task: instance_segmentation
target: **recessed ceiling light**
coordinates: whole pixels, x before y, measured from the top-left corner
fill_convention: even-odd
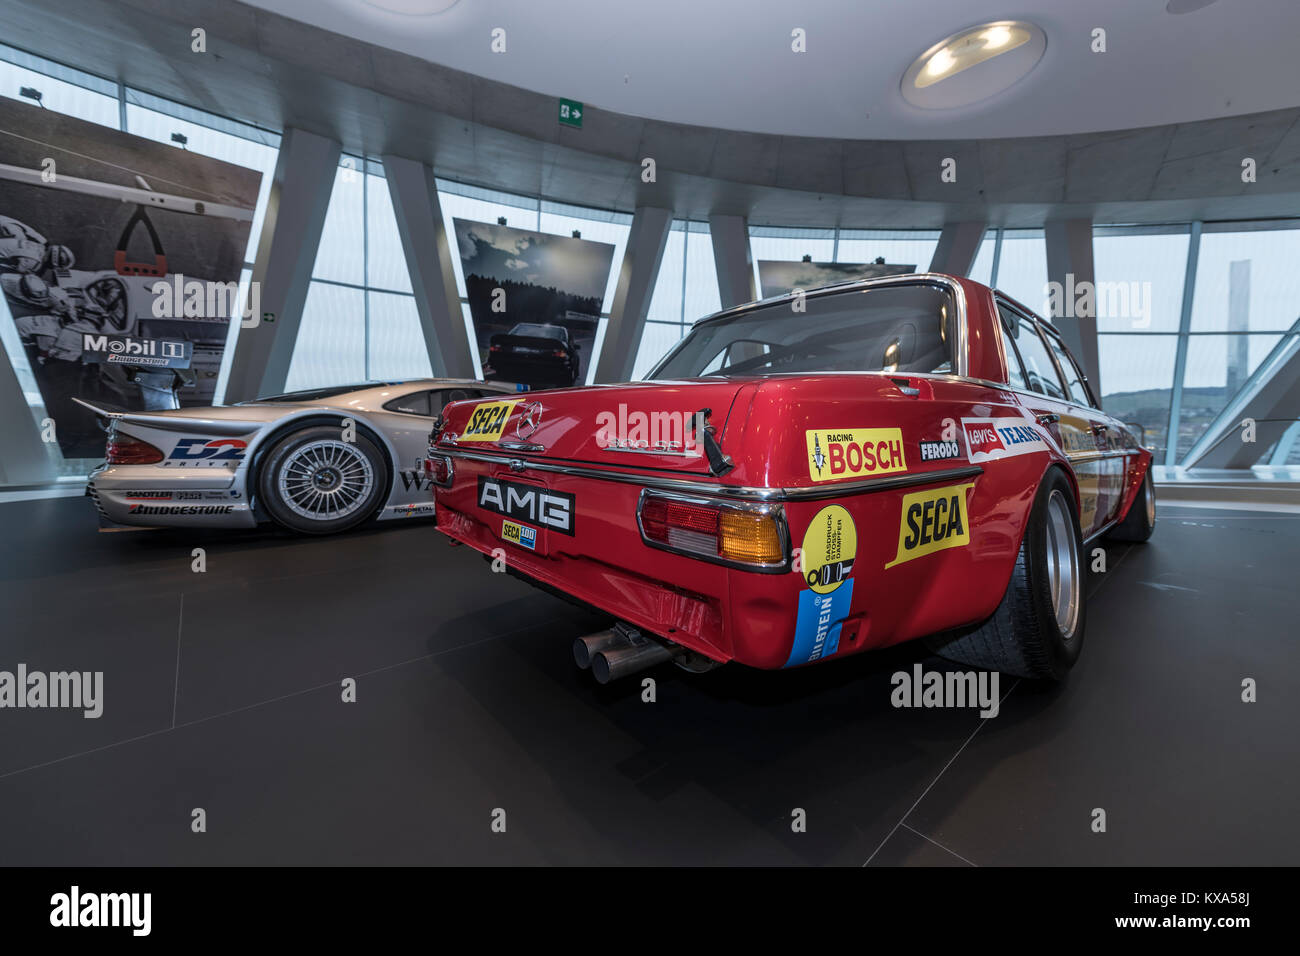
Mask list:
[[[1217,0],[1168,0],[1166,7],[1167,12],[1171,14],[1184,14],[1194,12],[1210,5]]]
[[[459,0],[364,0],[367,4],[389,12],[412,16],[429,16],[441,13],[455,5]]]
[[[1046,34],[1032,23],[1008,20],[991,22],[959,32],[937,43],[918,57],[904,74],[901,90],[904,97],[912,105],[929,109],[950,109],[972,104],[1007,89],[1031,71],[1041,58],[1046,48]],[[963,76],[961,82],[948,82],[959,75]]]

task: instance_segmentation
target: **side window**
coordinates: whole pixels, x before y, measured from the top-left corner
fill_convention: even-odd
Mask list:
[[[385,410],[407,414],[426,416],[430,415],[430,403],[431,391],[420,391],[392,399],[383,406]]]
[[[1022,318],[1018,325],[1018,333],[1014,338],[1015,344],[1023,363],[1027,386],[1030,390],[1061,400],[1066,400],[1067,394],[1058,374],[1050,352],[1032,322]]]
[[[1014,387],[1027,390],[1029,389],[1023,366],[1015,340],[1019,330],[1020,318],[1018,314],[999,303],[998,308],[1001,317],[1003,329],[1003,337],[1006,348],[1005,358],[1008,370],[1008,384]]]
[[[488,397],[495,398],[505,398],[507,395],[472,388],[456,387],[431,393],[430,410],[429,414],[435,416],[441,413],[445,406],[451,402]]]
[[[1067,380],[1067,385],[1071,399],[1078,404],[1091,407],[1093,404],[1083,381],[1083,376],[1073,358],[1063,346],[1049,335],[1048,339],[1057,357],[1061,369]]]

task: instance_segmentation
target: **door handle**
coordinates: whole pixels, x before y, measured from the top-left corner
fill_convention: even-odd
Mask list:
[[[1054,424],[1059,422],[1059,415],[1053,414],[1039,414],[1037,418],[1038,423],[1042,425],[1047,425]]]

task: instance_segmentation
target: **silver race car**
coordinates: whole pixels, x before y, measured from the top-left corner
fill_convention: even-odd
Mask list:
[[[347,530],[367,520],[433,515],[434,507],[428,478],[421,469],[433,420],[450,401],[517,392],[514,384],[451,379],[426,380],[313,389],[232,405],[124,413],[78,400],[108,424],[106,461],[89,475],[87,490],[105,520],[120,524],[156,526],[252,527],[266,520],[300,533],[325,534]]]

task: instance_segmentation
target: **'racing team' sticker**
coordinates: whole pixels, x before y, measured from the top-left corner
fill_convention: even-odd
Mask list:
[[[475,406],[464,431],[459,437],[459,441],[497,441],[501,436],[506,423],[514,407],[519,404],[519,400],[506,400],[481,403]]]
[[[909,493],[903,496],[896,558],[884,566],[889,568],[941,550],[966,546],[969,542],[969,523],[966,492],[975,484],[966,483]]]
[[[846,478],[869,477],[907,471],[901,428],[861,428],[857,429],[818,429],[805,431],[810,476],[813,481],[827,481]]]
[[[1047,449],[1047,445],[1034,425],[1022,418],[1015,417],[997,418],[962,418],[962,424],[967,440],[970,461],[974,464]]]

